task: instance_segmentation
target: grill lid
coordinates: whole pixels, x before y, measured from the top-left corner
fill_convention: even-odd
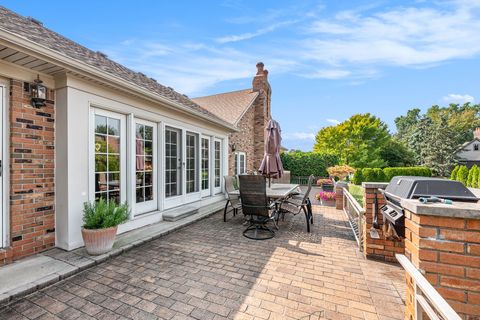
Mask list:
[[[460,182],[446,179],[425,177],[405,176],[397,176],[392,178],[388,186],[386,187],[385,192],[387,195],[398,199],[402,198],[407,199],[412,199],[422,197],[436,197],[460,201],[473,201],[475,202],[479,200],[473,193]]]

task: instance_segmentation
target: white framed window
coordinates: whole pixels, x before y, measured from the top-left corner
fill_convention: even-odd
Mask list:
[[[93,192],[92,199],[97,200],[101,198],[108,200],[113,200],[119,203],[125,201],[126,197],[126,116],[124,115],[95,108],[92,108],[92,120],[93,126],[91,136],[93,149],[91,159],[92,184],[91,189]]]
[[[214,161],[213,167],[214,181],[214,189],[215,193],[217,193],[221,192],[222,170],[222,141],[218,139],[214,139],[214,151],[213,149],[214,157],[213,155]]]
[[[201,140],[201,184],[202,196],[206,196],[210,195],[210,187],[211,189],[210,182],[211,178],[210,171],[210,137],[202,137]]]
[[[235,169],[235,175],[245,174],[246,172],[246,153],[244,152],[236,152],[235,155],[235,159],[234,163]]]
[[[156,148],[157,142],[157,124],[145,120],[135,119],[135,171],[134,175],[135,185],[135,213],[138,214],[154,211],[158,208],[157,189],[157,152]]]
[[[474,151],[479,151],[479,144],[474,144]]]

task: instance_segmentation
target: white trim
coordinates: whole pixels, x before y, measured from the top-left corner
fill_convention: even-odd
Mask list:
[[[8,238],[9,240],[10,231],[9,227],[10,223],[9,214],[9,190],[10,192],[9,183],[9,174],[10,176],[9,167],[9,125],[8,121],[9,117],[9,105],[8,101],[10,88],[8,80],[0,78],[0,134],[2,135],[1,146],[0,144],[1,152],[0,158],[2,161],[2,171],[0,185],[0,248],[6,247],[10,244]]]
[[[222,192],[223,179],[224,173],[223,175],[224,162],[225,164],[223,153],[223,143],[222,139],[215,137],[212,142],[213,147],[212,150],[212,157],[213,161],[212,166],[212,180],[213,194],[217,194]],[[220,143],[220,151],[219,149],[220,155],[220,171],[219,173],[220,177],[220,182],[218,187],[215,186],[215,145],[216,141]]]
[[[236,175],[241,174],[246,174],[247,162],[246,152],[240,151],[236,151],[234,154],[234,172]],[[240,157],[243,156],[244,160],[243,170],[241,170]],[[235,161],[237,162],[237,166],[235,168]],[[238,160],[237,158],[238,156]]]

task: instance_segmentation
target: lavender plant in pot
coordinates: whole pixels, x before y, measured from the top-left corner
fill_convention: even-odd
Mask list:
[[[108,201],[101,199],[93,203],[88,202],[84,203],[82,235],[87,252],[91,255],[98,255],[106,253],[112,249],[116,234],[118,225],[126,222],[129,218],[130,212],[127,203],[122,204],[118,204],[113,200]]]

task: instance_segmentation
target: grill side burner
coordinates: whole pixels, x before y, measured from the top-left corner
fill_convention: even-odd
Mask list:
[[[384,225],[388,220],[394,227],[396,232],[399,236],[404,237],[405,233],[404,221],[405,217],[401,202],[402,199],[417,199],[421,197],[435,197],[447,199],[455,201],[476,202],[479,200],[473,193],[460,182],[445,179],[424,177],[402,176],[397,176],[392,178],[385,190],[381,190],[387,203],[380,209],[383,215]]]

